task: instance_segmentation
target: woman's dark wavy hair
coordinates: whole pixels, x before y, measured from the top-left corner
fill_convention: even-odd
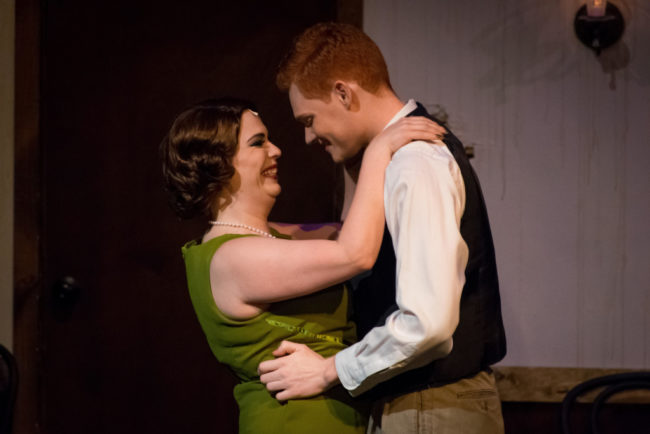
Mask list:
[[[180,218],[187,219],[202,214],[214,218],[212,206],[216,198],[228,184],[235,172],[232,162],[237,149],[242,115],[246,109],[256,111],[253,104],[247,101],[233,98],[222,98],[203,101],[183,111],[175,120],[160,146],[165,189],[168,193],[171,207]]]

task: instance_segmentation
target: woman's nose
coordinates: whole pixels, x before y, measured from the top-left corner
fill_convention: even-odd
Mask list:
[[[280,157],[282,153],[280,149],[275,145],[271,142],[269,142],[268,155],[272,158],[278,158]]]

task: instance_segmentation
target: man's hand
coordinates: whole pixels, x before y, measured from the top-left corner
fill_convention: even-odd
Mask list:
[[[310,397],[321,393],[338,383],[338,376],[336,372],[334,357],[324,358],[310,349],[305,345],[284,341],[273,353],[276,359],[262,362],[258,367],[261,382],[265,385],[270,392],[277,392],[276,399],[284,401],[289,399]]]

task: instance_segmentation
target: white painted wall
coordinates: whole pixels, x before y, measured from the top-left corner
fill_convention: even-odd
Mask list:
[[[629,51],[629,64],[614,73],[605,73],[596,56],[574,37],[572,22],[582,0],[365,0],[364,5],[364,28],[381,48],[387,60],[394,88],[403,99],[414,97],[427,106],[442,105],[448,113],[451,127],[466,145],[475,145],[474,166],[480,176],[490,215],[496,245],[509,352],[502,365],[650,368],[650,205],[650,0],[616,0],[628,23],[620,47],[601,56],[610,63]]]
[[[14,158],[14,46],[15,0],[0,0],[0,343],[11,349],[13,342],[13,200]]]

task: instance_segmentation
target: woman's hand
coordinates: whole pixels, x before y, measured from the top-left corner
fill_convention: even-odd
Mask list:
[[[413,117],[406,117],[399,120],[386,128],[370,142],[369,147],[383,147],[389,150],[391,155],[404,145],[416,140],[433,141],[442,139],[447,130],[426,117],[415,116]]]

